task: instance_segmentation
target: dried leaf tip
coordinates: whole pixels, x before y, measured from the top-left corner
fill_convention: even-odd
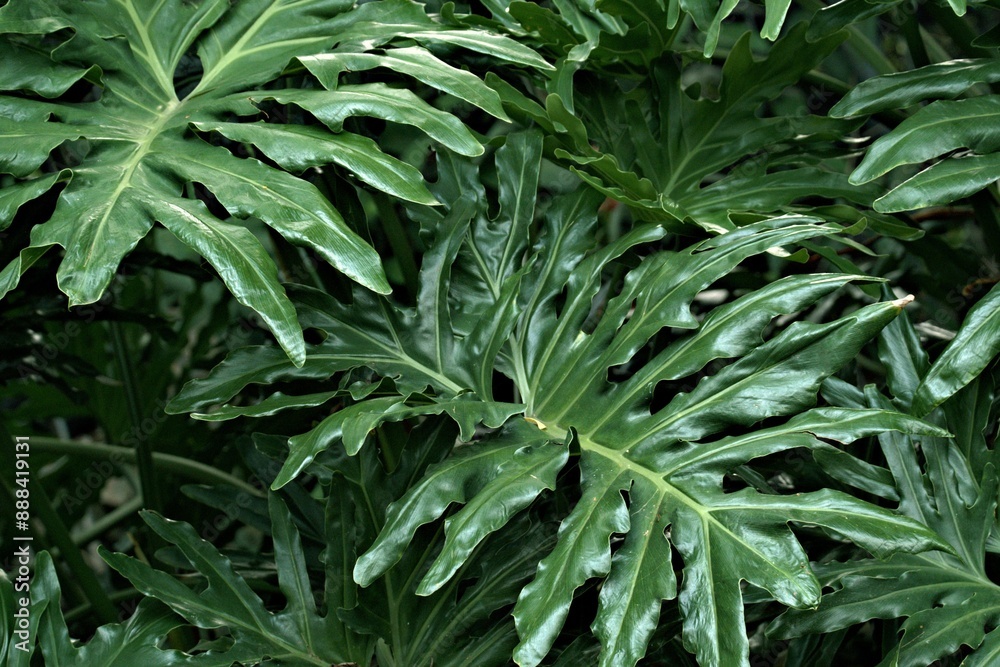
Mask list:
[[[542,422],[534,418],[530,417],[525,417],[525,420],[534,425],[541,430],[546,430],[547,426]]]
[[[903,308],[915,300],[915,295],[909,294],[904,297],[893,301],[891,303],[898,308],[902,309]]]

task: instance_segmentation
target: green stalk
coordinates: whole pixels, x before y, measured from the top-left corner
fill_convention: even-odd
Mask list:
[[[44,528],[45,535],[59,551],[62,559],[72,572],[75,581],[97,614],[102,623],[109,623],[118,621],[117,610],[108,597],[94,573],[84,560],[61,517],[54,507],[42,484],[36,475],[30,475],[29,480],[31,518],[36,519]],[[2,483],[13,500],[15,496],[15,486],[13,482],[14,462],[14,440],[4,424],[0,423],[0,437],[2,452],[4,473],[2,477]],[[31,437],[30,442],[31,450],[35,450],[35,438]]]
[[[124,503],[96,521],[84,530],[72,535],[74,543],[78,545],[83,545],[88,543],[102,534],[122,520],[134,514],[140,510],[142,506],[142,500],[139,496]]]
[[[854,51],[871,65],[878,74],[887,74],[897,72],[896,67],[884,54],[881,48],[871,42],[861,31],[855,23],[846,27],[848,38],[845,45]],[[818,0],[800,0],[802,6],[815,12],[823,9],[826,5]]]
[[[137,465],[139,472],[140,486],[144,507],[162,513],[162,505],[156,479],[151,448],[147,438],[141,437],[142,429],[141,401],[133,367],[130,362],[127,344],[119,323],[111,320],[109,326],[114,356],[124,390],[127,411],[135,433],[138,435],[135,447]]]
[[[186,458],[159,452],[152,452],[152,459],[155,468],[172,472],[206,484],[223,484],[230,485],[258,497],[265,497],[264,493],[245,481],[210,466]],[[138,453],[130,448],[111,445],[103,443],[93,443],[61,440],[56,438],[33,436],[31,440],[33,449],[44,452],[71,455],[93,460],[103,460],[115,458],[123,462],[134,463],[137,459]]]
[[[922,37],[919,23],[917,21],[915,13],[910,13],[902,25],[902,31],[906,41],[914,66],[918,68],[929,65],[931,61]]]
[[[878,74],[892,74],[898,71],[894,64],[886,57],[881,48],[871,42],[854,24],[847,27],[848,33],[848,38],[846,45],[853,50],[873,67]]]
[[[380,224],[388,239],[392,252],[398,263],[408,292],[412,295],[416,295],[418,291],[418,268],[413,249],[405,229],[398,218],[391,199],[378,193],[374,198],[377,206]]]
[[[126,600],[143,597],[142,593],[134,588],[123,589],[125,590],[114,591],[108,596],[111,601],[116,604],[120,604]],[[90,604],[83,604],[70,609],[64,614],[64,618],[67,623],[71,623],[82,618],[88,614],[92,608]]]
[[[977,34],[965,19],[956,15],[950,7],[938,7],[932,3],[926,3],[925,7],[931,16],[953,41],[960,51],[961,58],[980,58],[992,56],[991,50],[975,46],[971,43],[976,39]]]

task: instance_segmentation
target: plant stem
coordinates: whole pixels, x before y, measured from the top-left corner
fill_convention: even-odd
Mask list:
[[[155,511],[162,512],[151,448],[147,438],[142,435],[142,419],[138,386],[130,360],[127,345],[119,323],[111,320],[109,327],[114,356],[123,385],[128,415],[136,436],[136,463],[139,470],[140,485],[144,507]]]
[[[136,497],[124,503],[96,521],[85,529],[72,535],[74,543],[78,545],[82,545],[87,543],[96,538],[123,519],[135,513],[141,509],[142,505],[142,501],[141,497]]]
[[[32,475],[29,482],[31,515],[44,529],[45,535],[59,551],[62,558],[74,575],[74,582],[82,591],[103,624],[118,621],[117,612],[94,573],[84,560],[78,548],[74,543],[66,526],[52,504],[50,499],[37,475]],[[0,422],[0,439],[5,473],[2,477],[2,484],[8,492],[13,502],[16,496],[12,478],[15,467],[13,462],[14,440],[4,424]],[[30,440],[33,451],[36,438]]]
[[[409,294],[415,296],[419,290],[418,279],[418,268],[413,249],[405,229],[395,211],[392,200],[381,194],[374,196],[379,216],[379,220],[389,242],[393,255],[397,261]]]
[[[929,65],[931,61],[922,37],[919,24],[916,18],[916,14],[911,13],[902,24],[902,31],[906,41],[913,63],[915,67],[923,67]]]
[[[210,466],[182,457],[153,451],[152,459],[156,468],[176,473],[204,483],[225,484],[234,486],[257,497],[265,497],[263,492],[243,480]],[[78,456],[93,460],[100,460],[116,458],[120,461],[134,463],[137,457],[137,452],[130,448],[111,445],[103,443],[93,443],[62,440],[55,438],[33,436],[31,440],[33,448],[39,451]]]
[[[867,62],[871,65],[874,70],[880,75],[896,73],[898,71],[894,64],[886,57],[881,48],[871,42],[855,25],[850,25],[847,29],[849,35],[846,45],[853,50]]]

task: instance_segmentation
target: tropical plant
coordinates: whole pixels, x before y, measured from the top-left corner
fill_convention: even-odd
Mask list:
[[[639,0],[449,3],[402,0],[7,0],[0,14],[0,260],[0,411],[0,439],[29,435],[31,482],[7,474],[22,464],[0,449],[4,490],[31,510],[34,560],[0,567],[0,659],[20,665],[591,665],[991,665],[998,660],[996,390],[1000,332],[1000,227],[996,130],[997,34],[986,2],[732,2]],[[0,514],[5,559],[26,528]]]
[[[483,147],[457,118],[434,108],[410,92],[376,82],[339,86],[343,71],[385,68],[406,74],[506,119],[496,95],[473,75],[441,61],[423,46],[394,49],[388,43],[403,38],[422,44],[453,44],[533,66],[547,66],[534,52],[502,36],[450,29],[430,19],[417,4],[396,0],[354,8],[346,2],[253,2],[231,7],[229,1],[145,3],[111,0],[104,2],[13,2],[2,8],[0,28],[6,47],[27,54],[19,67],[7,67],[0,89],[35,95],[0,97],[3,119],[0,170],[21,180],[6,187],[0,229],[7,228],[20,205],[66,182],[50,219],[31,229],[31,242],[0,275],[0,297],[16,285],[21,275],[55,245],[66,249],[56,277],[71,306],[96,302],[108,286],[120,261],[159,222],[211,264],[236,298],[259,313],[295,362],[303,362],[303,339],[272,262],[249,229],[219,218],[198,195],[197,184],[230,216],[258,218],[290,242],[311,249],[349,277],[378,292],[390,291],[377,255],[315,186],[294,174],[334,163],[360,180],[403,200],[434,204],[417,169],[383,153],[371,139],[343,130],[346,119],[360,115],[418,126],[433,139],[462,154],[479,155]],[[96,85],[82,100],[74,99],[74,85],[85,78]],[[207,144],[194,132],[222,137],[232,150]],[[281,86],[269,85],[286,71],[298,75],[281,77]],[[238,122],[265,115],[266,121]]]

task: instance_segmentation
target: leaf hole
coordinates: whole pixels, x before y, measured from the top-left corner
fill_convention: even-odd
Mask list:
[[[655,414],[665,408],[676,398],[680,395],[691,392],[694,388],[694,384],[672,380],[660,380],[654,387],[650,398],[649,409],[651,414]]]
[[[318,345],[324,342],[328,338],[328,333],[316,328],[310,328],[303,329],[304,339],[308,345]]]

